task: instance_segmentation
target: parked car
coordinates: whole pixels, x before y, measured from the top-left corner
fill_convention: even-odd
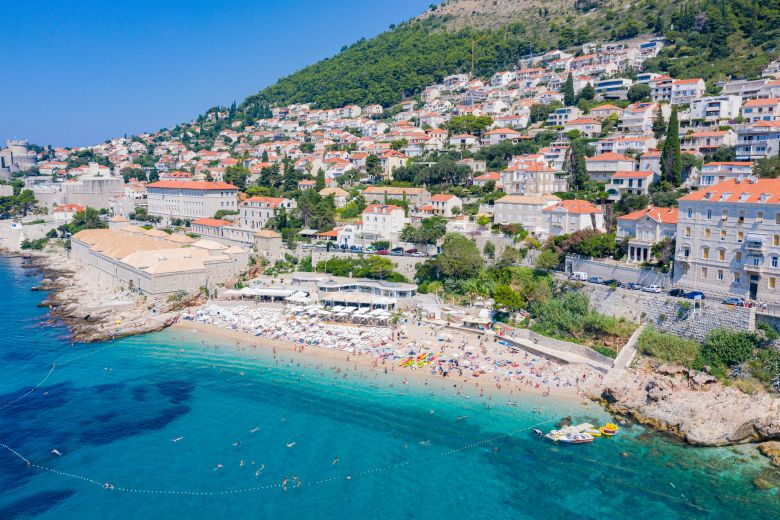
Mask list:
[[[675,289],[670,290],[668,294],[671,296],[676,297],[684,297],[686,296],[686,292],[682,289],[678,288],[673,288]]]
[[[639,283],[632,282],[627,284],[627,288],[633,290],[641,290],[643,286]]]
[[[615,279],[607,279],[609,280],[604,280],[602,283],[607,286],[614,287],[623,287],[624,285],[623,283]]]
[[[412,256],[415,257],[424,257],[428,256],[424,253],[419,251],[412,253]]]
[[[600,277],[596,276],[594,276],[589,278],[586,280],[590,283],[597,284],[602,284],[604,281],[604,279]]]
[[[358,253],[362,252],[362,247],[353,245],[354,246],[350,246],[349,250],[353,253]]]
[[[748,302],[741,298],[731,297],[730,297],[723,300],[722,299],[722,303],[727,305],[742,306],[749,306]]]
[[[574,272],[569,276],[570,280],[583,281],[587,281],[588,277],[587,273],[583,272]]]
[[[406,254],[413,254],[419,251],[415,248],[410,248],[405,251]]]
[[[363,249],[364,254],[365,253],[372,254],[377,252],[377,249],[372,246],[369,246]]]
[[[647,285],[642,288],[642,291],[652,293],[661,293],[662,291],[661,287],[657,285]]]
[[[684,294],[685,297],[689,299],[695,299],[693,300],[700,299],[705,299],[705,294],[699,291],[692,291]]]
[[[379,255],[388,255],[389,253],[387,249],[382,249],[375,252]]]

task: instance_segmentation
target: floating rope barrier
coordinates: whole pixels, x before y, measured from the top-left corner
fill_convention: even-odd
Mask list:
[[[44,384],[45,384],[57,366],[55,362],[51,367],[49,371],[43,379],[39,383],[34,386],[28,391],[12,400],[7,402],[0,407],[0,411],[20,401],[32,393]]]

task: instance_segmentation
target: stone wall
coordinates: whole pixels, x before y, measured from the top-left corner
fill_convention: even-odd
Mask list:
[[[541,335],[534,332],[529,329],[515,329],[515,337],[525,339],[548,348],[564,352],[572,353],[609,366],[613,365],[613,359],[603,355],[583,345],[556,339]],[[511,340],[512,336],[508,336],[501,339]]]
[[[751,331],[755,329],[755,309],[723,305],[718,300],[706,300],[699,302],[695,309],[693,300],[672,297],[662,294],[655,294],[623,289],[616,289],[584,283],[581,290],[589,295],[591,306],[599,312],[616,317],[622,317],[634,322],[652,324],[659,330],[683,337],[694,338],[702,342],[710,331],[716,328],[724,328],[742,331]],[[690,309],[685,309],[686,304]]]
[[[301,259],[311,255],[313,264],[315,267],[318,262],[328,260],[332,258],[342,258],[346,259],[351,258],[357,259],[361,256],[359,254],[344,252],[328,252],[323,250],[299,248],[295,250],[289,250],[285,248],[284,251],[289,253]],[[394,270],[410,280],[414,279],[416,272],[416,267],[418,263],[424,262],[427,258],[414,257],[408,256],[391,256],[389,255],[385,257],[390,259],[396,267]],[[371,255],[363,255],[366,257]]]

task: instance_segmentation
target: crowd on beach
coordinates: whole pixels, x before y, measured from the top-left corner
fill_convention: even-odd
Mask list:
[[[303,312],[304,307],[254,304],[229,305],[211,304],[200,309],[188,318],[201,323],[270,340],[292,344],[301,351],[308,346],[343,352],[384,371],[407,370],[417,375],[456,379],[465,383],[474,382],[481,396],[493,386],[510,394],[528,389],[548,396],[551,392],[584,395],[580,388],[593,379],[601,377],[601,373],[579,365],[562,365],[512,346],[490,331],[466,331],[422,321],[412,316],[403,317],[391,326],[359,326],[346,323],[334,323],[316,312]]]

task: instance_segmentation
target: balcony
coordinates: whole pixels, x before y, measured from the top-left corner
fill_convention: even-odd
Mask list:
[[[765,235],[761,234],[753,233],[748,233],[744,243],[746,249],[750,252],[756,253],[760,255],[764,250],[765,239]]]

